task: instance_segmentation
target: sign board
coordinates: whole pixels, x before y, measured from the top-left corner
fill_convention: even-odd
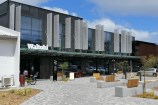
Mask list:
[[[70,80],[74,80],[75,79],[74,76],[74,72],[70,72],[69,78]]]
[[[36,49],[41,50],[48,50],[48,45],[41,45],[43,46],[36,44],[37,45],[31,44],[27,44],[28,49],[34,49],[38,50]]]

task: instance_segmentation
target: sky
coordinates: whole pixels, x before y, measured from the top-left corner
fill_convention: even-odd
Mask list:
[[[94,28],[97,24],[104,25],[105,31],[108,31],[113,32],[117,27],[120,31],[122,30],[126,30],[131,32],[133,36],[135,36],[137,41],[138,40],[145,41],[154,43],[158,43],[158,11],[157,13],[158,7],[158,0],[12,0],[24,3],[29,4],[47,9],[51,9],[51,10],[67,14],[76,16],[81,17],[87,22],[89,27]],[[0,3],[4,1],[6,0],[0,0]]]

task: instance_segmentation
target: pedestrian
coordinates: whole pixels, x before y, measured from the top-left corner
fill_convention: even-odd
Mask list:
[[[34,65],[31,65],[31,75],[34,75]]]
[[[28,70],[24,70],[23,73],[24,76],[27,77],[28,77]]]

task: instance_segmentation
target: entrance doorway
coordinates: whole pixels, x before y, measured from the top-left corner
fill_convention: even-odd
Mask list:
[[[20,75],[21,73],[22,75],[24,70],[28,70],[28,73],[31,74],[31,67],[34,67],[34,75],[35,73],[40,71],[40,57],[30,56],[21,56],[20,61]]]

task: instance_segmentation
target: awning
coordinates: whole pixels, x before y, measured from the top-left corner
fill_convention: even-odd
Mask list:
[[[53,50],[36,50],[24,48],[21,48],[20,51],[21,55],[31,55],[46,56],[54,56],[69,57],[78,57],[93,58],[101,58],[116,59],[141,59],[141,57],[137,56],[132,56],[118,55],[102,54],[88,53],[72,52],[57,51]]]

